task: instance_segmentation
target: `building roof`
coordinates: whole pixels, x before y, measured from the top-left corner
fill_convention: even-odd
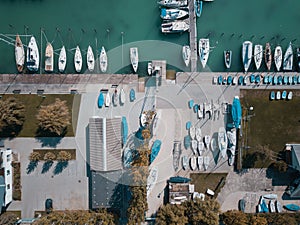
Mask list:
[[[1,208],[6,205],[4,205],[5,195],[5,186],[6,188],[5,183],[5,181],[3,176],[0,176],[0,206]]]
[[[293,168],[299,170],[300,172],[300,144],[293,144],[291,145],[292,147],[292,166]]]

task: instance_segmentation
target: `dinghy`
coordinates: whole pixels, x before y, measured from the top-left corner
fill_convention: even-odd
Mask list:
[[[204,144],[201,140],[199,143],[198,141],[198,152],[200,156],[203,154],[204,148]]]
[[[116,88],[115,90],[112,97],[114,107],[115,106],[117,106],[119,101],[119,96]]]
[[[185,65],[188,66],[190,61],[191,55],[191,51],[190,46],[186,45],[184,45],[182,49],[182,55]]]
[[[300,207],[298,205],[294,204],[288,204],[283,206],[288,210],[292,211],[296,211],[300,210]]]
[[[102,92],[100,90],[100,93],[98,97],[98,108],[102,108],[102,107],[104,103],[104,96]]]
[[[196,135],[195,133],[196,137],[196,139],[199,143],[200,142],[202,138],[202,134],[201,129],[199,126],[197,129],[196,127]]]
[[[108,91],[105,97],[105,106],[108,107],[109,107],[109,106],[111,102],[110,95]]]
[[[204,116],[204,105],[200,103],[198,106],[199,107],[197,113],[199,119],[202,119]]]
[[[200,170],[202,170],[202,168],[204,161],[203,156],[199,156],[198,158],[197,156],[197,161],[199,171]]]
[[[276,209],[278,213],[281,213],[282,211],[282,203],[281,205],[280,201],[277,200],[275,203]]]
[[[211,139],[209,135],[205,135],[204,140],[205,145],[208,150],[209,148],[210,141]]]
[[[194,156],[193,155],[190,159],[190,166],[193,171],[196,170],[197,166],[197,158]]]
[[[192,140],[191,143],[191,148],[193,152],[194,155],[196,155],[197,151],[198,144],[196,140]]]
[[[224,157],[225,159],[226,154],[228,141],[227,138],[226,131],[224,127],[220,127],[218,133],[218,144],[220,153],[223,159]]]
[[[152,62],[148,62],[148,64],[147,71],[149,76],[153,75],[152,74]]]
[[[66,53],[65,46],[63,46],[60,51],[58,62],[58,67],[60,73],[61,71],[61,73],[65,71],[66,65]]]
[[[182,166],[185,171],[187,168],[188,160],[187,156],[184,155],[182,158]]]
[[[227,50],[225,51],[224,52],[224,60],[226,68],[228,68],[229,69],[231,65],[232,51],[228,50]]]
[[[277,199],[278,198],[277,194],[266,194],[262,196],[265,198],[270,199]]]
[[[136,99],[135,95],[135,91],[136,90],[132,89],[131,88],[129,96],[130,98],[131,103],[132,102]]]
[[[193,126],[191,126],[189,130],[189,134],[191,138],[191,139],[195,139],[196,132],[196,128]]]
[[[209,166],[210,160],[209,156],[204,156],[204,160],[203,164],[205,172],[207,170]]]
[[[272,213],[276,212],[275,205],[275,201],[273,200],[271,200],[269,204],[270,212]]]
[[[125,92],[123,88],[122,88],[120,92],[120,103],[123,104],[125,103],[126,99]]]

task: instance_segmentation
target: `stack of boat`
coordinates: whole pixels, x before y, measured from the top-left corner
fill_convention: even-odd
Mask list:
[[[164,33],[179,33],[184,32],[189,30],[189,19],[187,18],[189,14],[187,6],[189,1],[185,0],[162,0],[157,3],[162,6],[161,12],[160,16],[163,21],[161,25],[161,32]]]
[[[281,213],[282,211],[282,206],[279,200],[277,200],[277,196],[278,195],[270,193],[272,194],[266,194],[260,197],[259,203],[258,206],[258,212],[261,213],[267,213],[269,212],[274,213],[276,212]],[[269,204],[266,202],[269,201]]]

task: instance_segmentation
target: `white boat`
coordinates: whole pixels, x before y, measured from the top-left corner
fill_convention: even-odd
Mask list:
[[[275,203],[276,209],[278,213],[281,213],[282,211],[282,203],[281,205],[280,201],[277,200]]]
[[[200,103],[198,106],[198,109],[197,114],[199,119],[201,119],[205,116],[203,115],[204,113],[204,105]]]
[[[45,71],[48,72],[53,72],[54,64],[54,55],[53,48],[51,44],[51,43],[48,42],[46,47],[45,54]]]
[[[209,149],[209,145],[211,140],[211,137],[209,135],[205,135],[204,140],[205,145],[207,149]]]
[[[254,60],[257,71],[260,67],[262,62],[263,56],[263,46],[261,45],[255,45],[254,48]]]
[[[132,66],[134,70],[134,72],[137,72],[138,66],[139,57],[138,54],[138,49],[137,47],[134,47],[130,48],[130,57]]]
[[[40,60],[39,55],[38,47],[35,39],[32,35],[31,37],[27,48],[27,67],[29,71],[34,72],[38,71],[39,67]]]
[[[117,89],[115,89],[115,90],[112,97],[114,107],[115,106],[117,106],[119,101],[119,97]]]
[[[188,66],[190,62],[191,54],[190,46],[186,45],[184,45],[182,49],[182,55],[185,65]]]
[[[192,125],[189,129],[189,134],[191,138],[191,139],[195,139],[196,132],[196,128],[193,126]]]
[[[205,147],[203,142],[201,141],[202,142],[198,142],[198,152],[201,157],[202,155],[204,150],[204,146]]]
[[[204,69],[206,65],[208,60],[210,48],[209,39],[208,39],[203,38],[199,39],[199,45],[198,47],[200,60],[202,64],[202,65]]]
[[[179,33],[184,32],[189,30],[189,19],[184,19],[186,20],[178,20],[167,22],[162,23],[161,26],[161,32],[164,33]]]
[[[207,170],[209,166],[210,162],[210,160],[209,156],[204,156],[204,163],[203,161],[204,170]]]
[[[199,126],[197,129],[196,127],[195,137],[196,135],[196,139],[199,143],[200,142],[202,138],[202,134],[201,129]]]
[[[288,47],[284,55],[283,66],[283,70],[292,70],[293,64],[293,54],[292,43],[290,42]]]
[[[280,71],[280,69],[282,65],[282,50],[281,46],[276,46],[274,53],[274,60],[277,71]]]
[[[291,100],[293,95],[292,91],[289,91],[288,96],[287,94],[287,99],[290,100]]]
[[[244,41],[246,42],[243,42],[242,49],[242,58],[245,72],[247,72],[251,63],[252,57],[252,42],[248,41]]]
[[[276,100],[280,100],[281,98],[281,93],[282,92],[278,91],[276,93]]]
[[[93,51],[91,47],[92,46],[88,46],[87,55],[87,66],[89,71],[92,72],[94,70],[95,64],[95,60]]]
[[[221,158],[225,158],[227,152],[227,148],[228,142],[225,128],[224,127],[220,127],[218,133],[218,144],[221,156],[223,157]]]
[[[224,60],[226,68],[228,68],[229,69],[231,65],[232,51],[228,50],[227,50],[225,51],[224,52]]]
[[[161,13],[160,17],[164,20],[174,20],[181,19],[185,17],[189,14],[187,10],[185,10],[177,8],[173,8],[165,9],[167,8],[163,8],[161,9]]]
[[[233,79],[232,84],[234,85],[238,84],[238,76],[235,76]]]
[[[126,99],[125,92],[123,88],[122,88],[120,92],[120,103],[123,104],[125,103]]]
[[[197,158],[194,156],[193,155],[190,159],[190,166],[192,170],[196,170],[197,166]]]
[[[147,192],[147,196],[148,196],[155,185],[157,181],[158,175],[158,169],[155,167],[154,167],[150,170],[149,175],[147,179],[147,188],[146,186]]]
[[[202,168],[204,161],[203,156],[199,156],[198,158],[197,156],[197,161],[199,171],[200,170],[202,170]]]
[[[229,148],[228,148],[230,155],[229,153],[228,162],[229,166],[232,166],[234,162],[235,158],[236,145],[237,141],[236,136],[236,130],[234,127],[231,131],[227,131],[228,144]]]
[[[193,152],[193,153],[195,156],[197,152],[198,142],[196,140],[192,140],[191,143],[191,148]]]
[[[106,52],[104,47],[102,46],[100,54],[100,69],[102,73],[103,71],[103,73],[107,71],[108,61]]]
[[[275,205],[275,201],[273,200],[271,200],[269,204],[270,212],[272,213],[276,212]]]
[[[152,62],[148,62],[147,71],[149,76],[153,75],[152,74]]]
[[[74,63],[76,72],[80,73],[79,72],[81,71],[82,67],[82,57],[81,52],[79,46],[76,46],[76,48],[74,58]]]
[[[272,194],[267,194],[263,195],[264,198],[269,199],[277,199],[278,198],[277,194],[274,194],[270,193]]]
[[[60,51],[58,62],[58,66],[59,72],[64,72],[64,71],[66,67],[66,53],[65,46],[63,46]]]
[[[265,62],[268,70],[270,71],[272,62],[272,58],[271,47],[269,42],[266,43],[265,52]]]
[[[188,5],[188,1],[186,0],[162,0],[157,3],[162,6],[177,8],[180,7],[184,7]]]
[[[184,155],[182,158],[182,166],[185,171],[187,168],[188,163],[188,159],[187,156]]]
[[[108,91],[105,97],[105,106],[108,107],[109,107],[109,106],[111,102],[110,95]]]
[[[19,35],[17,33],[16,37],[15,46],[15,59],[18,72],[23,72],[25,59],[25,53],[23,45]]]

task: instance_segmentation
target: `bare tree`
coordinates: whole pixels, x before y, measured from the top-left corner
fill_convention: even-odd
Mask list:
[[[56,158],[55,154],[51,152],[47,152],[44,156],[44,160],[48,162],[51,162],[55,160]]]
[[[33,162],[36,162],[41,160],[41,156],[39,152],[31,152],[29,156],[29,160]]]
[[[70,153],[66,151],[61,151],[58,153],[57,160],[63,162],[71,160],[71,153]]]

